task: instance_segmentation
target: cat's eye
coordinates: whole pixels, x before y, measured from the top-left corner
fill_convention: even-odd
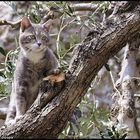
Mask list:
[[[42,36],[42,40],[47,42],[48,40],[49,39],[45,36]]]
[[[34,35],[30,35],[25,38],[30,41],[31,40],[35,39],[35,36]]]

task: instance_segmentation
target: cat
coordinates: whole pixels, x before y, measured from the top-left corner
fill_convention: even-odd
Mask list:
[[[59,65],[57,59],[48,45],[50,39],[49,38],[49,30],[51,25],[51,21],[47,21],[46,23],[42,24],[33,24],[27,17],[23,17],[20,24],[19,43],[20,50],[14,73],[14,78],[12,84],[12,91],[10,97],[10,101],[9,105],[5,122],[5,125],[14,124],[17,120],[21,118],[33,103],[37,97],[38,95],[39,90],[39,86],[41,82],[42,79],[48,75],[54,73],[59,73]]]

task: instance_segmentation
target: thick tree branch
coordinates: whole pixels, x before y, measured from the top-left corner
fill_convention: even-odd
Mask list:
[[[118,99],[118,105],[115,106],[118,108],[119,108],[118,116],[117,118],[120,124],[123,125],[127,126],[127,131],[130,133],[128,133],[126,138],[138,138],[139,136],[139,132],[137,128],[134,123],[136,119],[136,113],[134,99],[134,94],[136,91],[136,87],[137,87],[132,79],[132,77],[136,77],[137,75],[136,58],[136,57],[138,53],[138,47],[135,46],[139,46],[136,42],[138,41],[134,40],[134,43],[129,43],[126,45],[123,62],[122,63],[122,68],[120,74],[120,79],[118,80],[120,83],[116,82],[119,84],[120,84],[120,90],[121,94]],[[136,131],[137,129],[137,133]]]
[[[97,31],[93,31],[86,37],[84,41],[79,44],[75,49],[68,71],[66,73],[66,77],[65,84],[61,90],[59,88],[59,95],[57,91],[58,86],[52,90],[43,90],[42,96],[40,96],[44,98],[39,98],[34,104],[27,112],[20,121],[17,122],[14,126],[10,126],[6,128],[1,128],[0,133],[0,138],[40,138],[44,137],[45,138],[57,138],[64,128],[68,120],[71,116],[76,106],[81,100],[86,93],[92,81],[97,73],[108,60],[109,58],[113,56],[125,46],[126,42],[131,39],[134,35],[140,31],[140,14],[138,10],[134,13],[127,13],[127,15],[120,19],[120,23],[116,25],[101,32]],[[45,100],[45,96],[49,92],[55,95],[55,96],[47,105]]]

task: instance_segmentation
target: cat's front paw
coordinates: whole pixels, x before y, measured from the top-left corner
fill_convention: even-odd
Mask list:
[[[59,75],[61,72],[62,71],[58,68],[57,68],[53,70],[48,74],[51,75]]]

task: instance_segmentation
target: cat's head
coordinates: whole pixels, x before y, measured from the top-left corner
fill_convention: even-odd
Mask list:
[[[20,33],[19,40],[20,46],[24,51],[28,52],[32,51],[33,52],[40,52],[47,48],[49,41],[49,30],[52,22],[50,21],[45,22],[47,23],[41,24],[35,24],[31,23],[29,19],[26,17],[25,17],[21,20],[20,29]]]

